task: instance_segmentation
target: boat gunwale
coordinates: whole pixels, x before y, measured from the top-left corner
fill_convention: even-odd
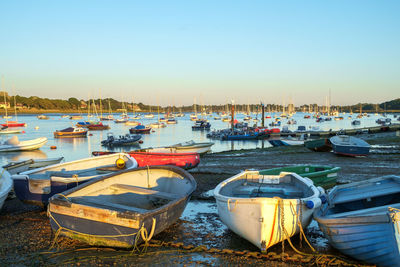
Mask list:
[[[214,196],[217,201],[222,201],[226,202],[230,200],[230,199],[235,200],[241,200],[240,203],[246,203],[246,200],[252,203],[256,201],[271,199],[276,199],[273,197],[243,197],[227,196],[220,193],[223,187],[239,179],[245,175],[251,173],[255,174],[259,174],[259,171],[243,171],[238,174],[223,181],[219,184],[217,186],[214,190]],[[318,198],[319,199],[320,192],[318,189],[309,178],[301,176],[295,173],[291,172],[282,172],[278,175],[269,175],[272,176],[276,176],[283,177],[287,175],[292,175],[310,189],[311,189],[313,193],[310,197],[302,198],[286,198],[283,200],[287,200],[305,201],[310,200]]]
[[[398,181],[400,184],[400,176],[392,175],[383,176],[346,184],[338,185],[332,188],[328,195],[328,202],[316,210],[313,215],[315,220],[319,223],[326,225],[349,224],[360,224],[383,223],[387,223],[391,221],[388,210],[385,214],[366,215],[358,214],[351,215],[344,217],[329,217],[324,214],[335,204],[334,199],[339,191],[339,190],[351,188],[355,188],[360,185],[366,185],[375,183],[381,181],[385,179],[392,179]]]
[[[259,170],[259,172],[261,172],[271,170],[277,170],[283,168],[291,168],[302,167],[307,168],[305,167],[318,168],[324,168],[324,170],[322,171],[318,171],[307,173],[298,173],[301,177],[305,177],[312,178],[320,176],[325,175],[332,173],[336,173],[340,171],[341,169],[341,167],[330,166],[324,165],[312,165],[308,164],[306,165],[293,165],[284,167],[280,167],[269,169]],[[287,171],[285,172],[289,172],[291,171]]]
[[[121,174],[132,172],[136,172],[145,170],[158,169],[163,169],[167,171],[171,171],[181,175],[191,183],[191,188],[188,192],[176,199],[172,200],[166,204],[159,207],[155,209],[149,210],[146,212],[135,212],[127,210],[125,211],[118,211],[111,209],[107,209],[90,206],[90,207],[105,211],[110,211],[117,214],[116,217],[121,217],[129,219],[137,218],[139,214],[148,216],[160,213],[164,210],[174,206],[180,204],[181,201],[185,201],[189,199],[192,194],[196,189],[197,183],[193,176],[188,172],[178,167],[169,165],[167,166],[158,166],[142,167],[120,171],[122,172],[108,174],[97,179],[93,179],[87,182],[72,188],[63,192],[62,195],[56,194],[48,200],[49,205],[48,209],[51,213],[51,204],[68,208],[71,208],[72,204],[73,206],[79,205],[88,207],[88,205],[70,202],[67,198],[69,194],[73,193],[83,188],[104,180],[108,179]]]
[[[23,172],[19,173],[20,174],[13,175],[13,179],[24,179],[28,178],[29,180],[29,175],[33,174],[33,173],[45,171],[47,169],[61,166],[62,165],[74,165],[72,164],[88,161],[90,161],[100,157],[106,158],[107,157],[115,157],[116,155],[125,156],[134,163],[135,162],[137,163],[135,159],[127,153],[123,153],[119,152],[119,153],[108,154],[94,157],[90,157],[76,160],[67,162],[59,163],[42,167],[37,168]],[[17,176],[22,176],[20,177]]]

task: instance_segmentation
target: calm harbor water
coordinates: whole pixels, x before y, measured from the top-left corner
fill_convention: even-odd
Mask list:
[[[91,151],[108,150],[101,146],[101,141],[107,138],[109,131],[115,135],[123,135],[127,134],[132,126],[114,123],[113,121],[104,121],[103,123],[109,125],[112,129],[104,131],[89,131],[93,135],[86,138],[69,138],[57,139],[53,137],[53,132],[76,124],[78,121],[67,118],[63,118],[58,114],[49,114],[50,120],[41,120],[37,119],[36,115],[22,115],[18,116],[18,121],[27,123],[27,127],[23,128],[24,133],[18,135],[19,140],[26,140],[44,136],[48,138],[48,143],[39,150],[22,152],[6,152],[0,153],[0,164],[5,164],[10,161],[14,161],[32,158],[48,158],[64,156],[66,161],[75,160],[91,156]],[[166,128],[156,129],[150,134],[142,136],[143,144],[133,147],[114,148],[113,151],[128,151],[132,149],[170,145],[191,140],[198,142],[206,142],[211,141],[216,144],[212,147],[212,152],[218,152],[232,150],[263,148],[270,147],[269,143],[263,140],[247,141],[229,141],[211,140],[206,137],[207,131],[192,131],[191,126],[195,123],[190,120],[189,113],[186,113],[184,117],[177,118],[178,124],[168,124]],[[356,118],[357,114],[353,114],[351,119],[349,119],[350,114],[339,114],[345,119],[341,120],[335,120],[318,123],[314,118],[308,119],[304,119],[305,113],[295,113],[291,119],[297,120],[297,124],[293,125],[287,125],[288,119],[282,118],[282,126],[288,126],[289,130],[296,130],[298,126],[302,125],[309,129],[317,125],[322,130],[335,130],[368,127],[377,125],[375,121],[383,116],[371,114],[370,117],[364,117],[361,119],[361,125],[354,126],[350,123]],[[206,116],[211,124],[211,129],[224,129],[230,127],[230,123],[219,120],[214,120],[213,116]],[[138,121],[145,125],[157,121],[157,115],[151,119],[147,119],[142,116],[142,119]],[[280,114],[265,114],[271,115],[272,119],[265,119],[265,125],[268,126],[274,119],[274,115]],[[235,117],[241,122],[246,115],[238,114]],[[11,135],[1,135],[3,141],[11,137]],[[388,115],[392,122],[396,121],[393,115]],[[58,148],[53,150],[49,146],[55,146]],[[248,125],[252,125],[256,122],[250,121]],[[113,114],[115,118],[119,117],[118,114]],[[262,123],[258,121],[258,126]],[[257,118],[260,119],[260,113]],[[256,114],[251,117],[255,118]]]

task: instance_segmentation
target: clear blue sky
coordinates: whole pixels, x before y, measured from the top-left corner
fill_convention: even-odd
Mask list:
[[[12,94],[11,88],[14,83],[17,94],[28,96],[33,95],[52,98],[67,98],[71,96],[87,99],[88,95],[124,99],[156,104],[192,104],[195,96],[198,103],[211,104],[225,103],[232,98],[238,103],[255,103],[263,100],[267,103],[288,103],[291,98],[295,105],[306,103],[323,103],[331,88],[332,104],[353,104],[361,101],[375,103],[400,97],[400,1],[369,1],[365,0],[321,1],[238,1],[232,0],[164,1],[70,1],[4,1],[0,1],[0,74],[4,76],[6,89]]]

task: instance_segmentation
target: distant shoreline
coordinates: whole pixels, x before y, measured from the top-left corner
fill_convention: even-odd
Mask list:
[[[76,110],[17,110],[17,115],[32,114],[38,115],[43,114],[79,114],[87,116],[86,115],[89,113]],[[8,115],[12,116],[14,115],[14,111],[15,110],[11,109],[7,111]],[[5,113],[4,109],[0,111],[1,116],[2,115],[5,115]],[[147,111],[137,111],[137,113],[150,113]],[[119,114],[123,112],[114,111],[116,112],[112,112],[112,114]],[[107,112],[103,112],[103,114],[110,114]],[[98,113],[99,116],[102,113]],[[130,113],[132,112],[127,112]],[[156,112],[151,112],[154,113]]]
[[[22,109],[24,110],[18,110],[17,113],[18,114],[22,115],[27,114],[37,115],[44,114],[77,114],[86,115],[89,113],[76,110],[39,110],[35,109],[27,110]],[[385,113],[400,113],[400,110],[387,110]],[[366,110],[362,112],[364,113],[375,114],[376,112],[377,111],[371,110]],[[7,113],[11,116],[13,116],[15,111],[11,108],[10,108]],[[141,111],[136,111],[136,113],[155,113],[157,112]],[[5,115],[5,111],[3,108],[0,112],[1,115]],[[112,114],[119,114],[123,112],[114,111],[116,112],[112,112]],[[107,112],[103,112],[103,114],[110,114]],[[383,114],[384,112],[378,112],[379,114]],[[183,112],[186,113],[194,113],[192,112]],[[353,112],[353,114],[357,114],[359,113]],[[271,112],[265,112],[265,114],[269,113]],[[296,111],[299,112],[303,112],[301,111]]]

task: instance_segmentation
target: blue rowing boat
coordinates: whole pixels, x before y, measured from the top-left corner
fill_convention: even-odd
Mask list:
[[[328,202],[314,213],[314,218],[318,223],[320,228],[333,246],[344,254],[371,264],[375,264],[381,266],[400,266],[400,176],[386,176],[334,187],[328,196]]]
[[[366,156],[369,154],[370,146],[368,143],[363,140],[362,139],[351,136],[345,135],[336,135],[338,136],[334,136],[329,139],[332,145],[333,152],[340,155],[349,156]]]

